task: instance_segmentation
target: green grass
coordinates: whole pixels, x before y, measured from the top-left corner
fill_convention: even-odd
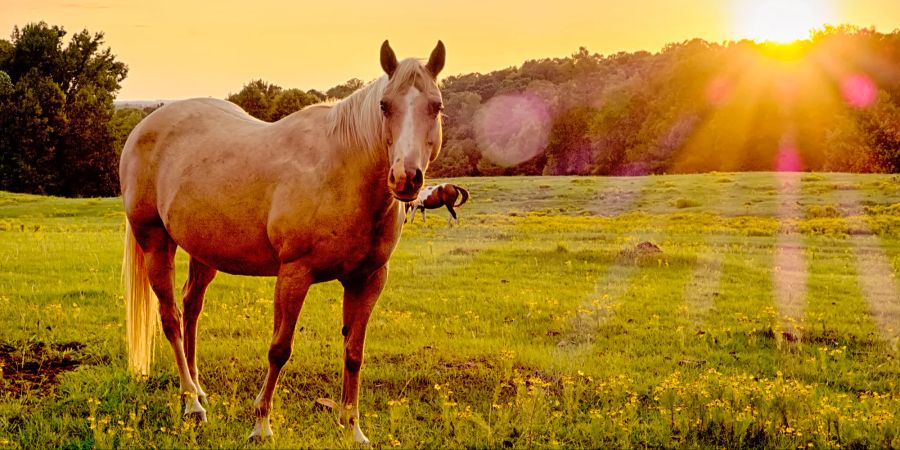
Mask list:
[[[446,180],[469,188],[473,199],[459,210],[461,225],[447,228],[445,211],[428,211],[432,221],[408,225],[392,260],[389,281],[370,322],[361,395],[362,426],[375,447],[827,447],[900,447],[900,352],[870,316],[854,252],[856,239],[876,239],[896,279],[900,269],[900,177],[892,175],[807,174],[800,178],[799,217],[779,218],[780,183],[772,173],[714,174],[620,178],[467,178]],[[274,443],[246,443],[253,422],[252,403],[262,382],[271,328],[274,280],[219,274],[209,289],[198,335],[201,379],[210,397],[208,424],[182,421],[177,378],[169,345],[159,338],[152,376],[136,381],[125,371],[124,310],[119,279],[123,224],[119,198],[75,200],[0,193],[0,357],[0,448],[352,447],[330,413],[312,410],[316,397],[340,397],[341,359],[341,289],[335,282],[313,287],[299,321],[294,354],[282,374],[273,412]],[[790,341],[782,331],[775,290],[776,248],[782,233],[797,233],[807,269],[800,341]],[[636,251],[641,241],[655,242],[662,253]],[[862,213],[843,216],[850,193]],[[183,284],[187,259],[179,253],[177,281]]]

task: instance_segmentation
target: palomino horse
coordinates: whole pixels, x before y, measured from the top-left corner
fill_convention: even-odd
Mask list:
[[[272,124],[256,120],[232,103],[211,99],[194,99],[165,105],[144,119],[129,136],[121,156],[120,177],[126,217],[124,274],[126,281],[127,329],[130,367],[137,373],[149,373],[157,298],[165,336],[173,349],[185,403],[185,413],[206,419],[196,360],[196,331],[205,291],[217,271],[249,276],[277,276],[274,304],[274,334],[268,354],[268,373],[254,404],[256,420],[251,437],[272,436],[269,418],[272,396],[281,370],[291,355],[295,325],[310,284],[339,279],[344,288],[343,311],[344,360],[341,418],[357,442],[368,443],[359,423],[358,391],[367,321],[388,277],[388,260],[400,237],[404,214],[400,202],[413,201],[423,184],[425,170],[440,152],[442,95],[435,81],[445,62],[445,49],[440,40],[425,64],[415,59],[398,60],[386,40],[381,47],[380,62],[386,74],[339,102],[308,107]],[[173,294],[173,259],[178,246],[190,255],[188,278],[183,290],[184,323]]]
[[[451,221],[459,222],[454,208],[462,206],[469,199],[469,192],[465,189],[459,186],[447,183],[436,185],[422,189],[417,197],[414,201],[406,203],[406,211],[412,210],[412,216],[409,220],[411,224],[414,219],[417,210],[421,210],[422,213],[423,223],[426,223],[426,209],[435,209],[446,206],[452,217],[448,218],[448,224],[452,223]],[[462,199],[457,205],[456,201],[462,195]]]

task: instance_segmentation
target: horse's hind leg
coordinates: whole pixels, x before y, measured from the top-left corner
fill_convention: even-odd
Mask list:
[[[135,228],[135,236],[145,253],[145,262],[151,286],[159,301],[160,315],[164,333],[173,350],[178,369],[182,394],[185,398],[185,415],[193,415],[202,421],[206,421],[206,412],[199,402],[197,396],[198,392],[189,372],[187,361],[184,351],[180,318],[181,314],[175,302],[173,288],[174,260],[176,245],[161,224]]]
[[[342,330],[345,342],[342,398],[341,423],[350,427],[355,441],[366,445],[370,442],[360,429],[358,399],[361,366],[363,362],[363,353],[367,324],[372,311],[387,279],[387,267],[383,267],[365,277],[349,280],[341,280],[344,287],[343,316],[344,326]]]
[[[183,289],[184,321],[184,349],[190,375],[195,385],[199,397],[202,403],[206,403],[206,394],[200,385],[196,359],[196,344],[197,322],[203,307],[204,297],[206,289],[215,276],[216,270],[210,267],[191,256],[189,264],[189,274]]]
[[[452,205],[451,204],[447,204],[446,206],[451,215],[451,216],[448,220],[448,225],[450,225],[453,223],[450,221],[455,221],[457,225],[458,223],[458,218],[456,213]]]

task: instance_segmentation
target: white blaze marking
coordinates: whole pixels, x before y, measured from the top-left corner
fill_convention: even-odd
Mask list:
[[[415,99],[421,94],[415,87],[411,87],[405,96],[404,101],[406,105],[402,126],[396,142],[399,157],[398,160],[406,159],[413,151],[416,147],[415,144],[414,119],[415,115],[413,109]]]

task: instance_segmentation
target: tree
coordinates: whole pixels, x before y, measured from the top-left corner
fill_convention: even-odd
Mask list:
[[[328,98],[343,99],[365,85],[361,79],[353,78],[344,83],[331,88],[325,93]]]
[[[272,121],[273,114],[277,97],[283,92],[282,88],[276,85],[260,80],[253,80],[247,84],[236,94],[230,94],[227,98],[227,100],[237,104],[252,116],[265,121]]]
[[[50,77],[41,75],[37,70],[33,70],[17,82],[12,93],[0,107],[0,129],[6,130],[0,143],[3,156],[0,168],[3,172],[0,189],[41,194],[58,193],[60,184],[57,160],[60,145],[67,126],[65,112],[65,95],[59,87]]]
[[[62,28],[41,22],[14,29],[11,42],[0,43],[0,70],[7,73],[12,88],[0,94],[0,126],[4,131],[0,144],[0,189],[68,196],[114,195],[118,190],[116,149],[108,125],[113,113],[113,101],[128,68],[116,60],[110,49],[103,49],[103,33],[90,34],[87,30],[75,34],[65,48],[62,40],[66,33]]]
[[[582,174],[586,173],[591,163],[592,151],[589,132],[593,117],[597,114],[595,110],[583,107],[569,110],[562,114],[554,123],[551,129],[547,149],[547,162],[543,172],[544,175],[561,175]]]
[[[120,155],[128,136],[137,124],[153,110],[148,107],[143,109],[133,108],[117,108],[109,122],[109,133],[113,140],[113,147],[116,151],[116,155]]]
[[[890,102],[888,94],[881,91],[876,102],[872,107],[858,112],[857,122],[865,138],[865,142],[871,150],[871,158],[875,171],[891,173],[900,173],[900,108],[897,104]]]
[[[271,115],[271,121],[277,121],[284,117],[302,109],[306,106],[317,103],[321,100],[315,96],[303,91],[299,89],[289,89],[284,91],[275,99]]]

